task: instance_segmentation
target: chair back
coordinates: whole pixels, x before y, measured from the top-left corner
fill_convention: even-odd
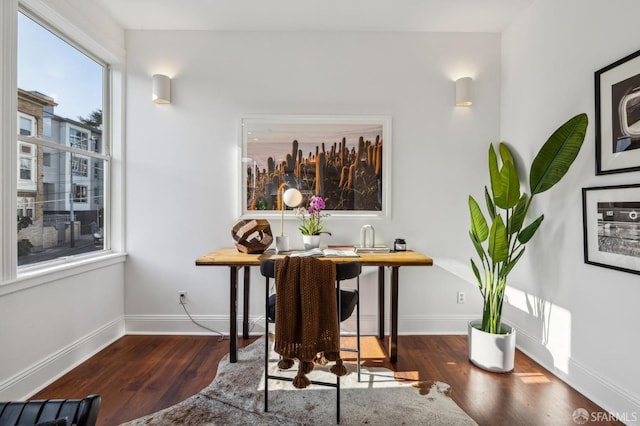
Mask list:
[[[352,261],[348,262],[336,262],[336,280],[339,281],[355,278],[361,273],[361,263],[357,261]],[[261,261],[260,270],[262,275],[268,278],[275,278],[275,259],[268,259]]]
[[[342,322],[351,317],[359,299],[358,291],[354,289],[340,289],[340,293],[336,289],[336,297],[340,302],[339,307],[339,321]],[[336,262],[336,281],[339,282],[345,280],[356,278],[361,274],[362,267],[360,262],[356,261],[351,261],[347,262]],[[266,277],[267,283],[270,278],[275,278],[275,259],[267,259],[260,262],[260,268],[261,274]],[[268,320],[275,323],[275,313],[276,295],[272,294],[269,298],[269,303],[267,313]]]
[[[98,395],[90,395],[83,399],[60,399],[5,402],[0,402],[0,426],[29,425],[34,425],[45,422],[51,422],[51,424],[58,424],[54,422],[67,418],[65,424],[73,424],[79,426],[95,426],[102,398]]]

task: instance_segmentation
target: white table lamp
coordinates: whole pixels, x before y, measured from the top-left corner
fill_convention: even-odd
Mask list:
[[[280,236],[276,236],[276,253],[289,250],[289,237],[284,235],[284,212],[287,206],[292,207],[297,207],[302,201],[302,194],[298,189],[294,188],[290,188],[285,191],[283,185],[282,190],[282,194],[281,198],[282,202],[281,209],[282,213],[281,220],[281,232]]]

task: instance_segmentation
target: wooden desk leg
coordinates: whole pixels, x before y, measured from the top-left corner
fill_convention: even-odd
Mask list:
[[[250,267],[246,265],[243,269],[244,286],[243,299],[243,339],[249,339],[249,304],[250,282]]]
[[[391,317],[391,331],[389,349],[390,352],[389,357],[391,363],[396,363],[397,359],[398,322],[398,298],[399,290],[398,285],[399,267],[395,266],[392,267],[391,286],[391,299],[390,303]]]
[[[229,351],[230,363],[234,363],[237,362],[237,292],[238,270],[237,266],[230,266],[230,308],[229,319],[230,323],[229,344]]]
[[[385,323],[384,319],[385,307],[385,290],[384,271],[384,267],[380,266],[378,272],[378,313],[379,331],[378,336],[381,341],[384,337],[384,327]]]

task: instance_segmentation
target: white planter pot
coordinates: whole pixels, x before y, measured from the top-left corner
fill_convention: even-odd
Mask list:
[[[516,331],[514,328],[504,324],[502,326],[503,330],[508,330],[507,334],[493,334],[485,332],[474,326],[480,326],[482,322],[479,320],[469,322],[468,326],[469,344],[469,360],[475,365],[483,369],[493,372],[508,372],[513,370],[514,365],[516,338]]]
[[[318,248],[320,244],[320,235],[303,235],[303,240],[304,248],[305,250],[309,250],[314,248]]]

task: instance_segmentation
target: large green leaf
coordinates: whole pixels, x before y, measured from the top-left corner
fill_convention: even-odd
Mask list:
[[[514,207],[518,202],[520,198],[520,183],[518,174],[512,159],[505,160],[500,171],[500,176],[502,188],[501,196],[496,198],[495,202],[497,206],[504,209],[508,209]]]
[[[588,123],[588,118],[586,114],[582,113],[570,119],[556,130],[542,147],[534,159],[531,166],[530,177],[530,191],[532,197],[549,189],[560,181],[576,158],[580,150],[584,140]]]
[[[503,142],[502,141],[499,145],[499,152],[503,163],[507,161],[509,161],[515,164],[515,162],[511,153],[507,145]]]
[[[508,231],[510,235],[519,232],[522,228],[527,211],[527,205],[528,197],[526,193],[523,193],[518,203],[515,208],[511,217],[508,224]]]
[[[479,205],[472,196],[469,196],[468,202],[470,211],[471,223],[471,229],[473,233],[476,237],[479,242],[482,242],[486,240],[488,236],[488,226],[485,218],[480,209]]]
[[[500,175],[497,158],[495,151],[492,144],[490,144],[489,151],[489,167],[491,187],[493,196],[494,200],[495,199],[502,196],[502,187]]]
[[[522,244],[526,244],[533,236],[537,230],[544,219],[544,215],[542,215],[535,220],[535,221],[530,224],[518,234],[518,241]]]
[[[522,247],[522,248],[519,252],[516,257],[509,261],[501,271],[501,275],[506,278],[507,276],[522,256],[524,254],[525,248],[526,247]]]
[[[483,248],[481,244],[477,239],[473,232],[469,231],[469,235],[480,258],[483,260],[485,259],[485,253]]]
[[[488,212],[489,212],[490,219],[492,220],[495,218],[496,212],[495,205],[489,193],[487,186],[485,186],[485,200]]]
[[[489,238],[488,251],[491,258],[495,263],[502,262],[508,258],[508,241],[506,229],[502,217],[497,215],[492,224],[489,234]]]
[[[520,184],[518,172],[512,155],[508,147],[505,143],[500,143],[499,150],[503,165],[501,172],[502,187],[505,193],[505,197],[507,208],[511,208],[517,204],[520,197]]]
[[[479,286],[481,293],[483,290],[483,284],[481,276],[478,268],[473,259],[470,259],[471,263],[472,269],[476,278],[478,282],[478,288]]]

